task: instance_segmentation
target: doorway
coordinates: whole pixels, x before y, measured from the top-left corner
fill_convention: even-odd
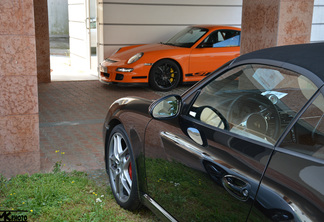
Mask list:
[[[66,23],[68,24],[68,37],[62,39],[65,39],[64,45],[67,46],[57,50],[51,49],[51,77],[52,81],[67,81],[90,80],[98,80],[97,68],[98,64],[97,55],[97,0],[68,0],[65,9],[68,15]],[[61,38],[53,38],[56,40],[51,40],[51,47],[57,45],[57,41]],[[63,14],[62,11],[57,11],[56,16]],[[54,5],[49,5],[49,7],[57,7]]]

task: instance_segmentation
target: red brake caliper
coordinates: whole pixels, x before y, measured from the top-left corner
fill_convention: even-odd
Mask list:
[[[131,164],[130,162],[128,169],[129,174],[132,181],[132,169]]]

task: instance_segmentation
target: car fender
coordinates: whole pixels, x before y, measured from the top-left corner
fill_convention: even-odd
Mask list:
[[[146,189],[145,175],[141,174],[146,170],[138,170],[144,168],[144,139],[145,131],[146,127],[152,118],[147,110],[152,102],[153,101],[136,97],[126,97],[115,101],[110,107],[109,111],[106,117],[103,129],[104,142],[105,148],[105,160],[107,153],[106,149],[110,133],[115,126],[121,124],[124,128],[130,141],[133,151],[134,158],[136,163],[137,177],[139,184],[139,189],[142,191]]]

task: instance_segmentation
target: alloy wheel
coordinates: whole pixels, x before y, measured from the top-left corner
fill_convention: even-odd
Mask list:
[[[132,171],[131,160],[129,151],[129,147],[128,147],[124,137],[121,133],[116,132],[112,137],[109,146],[109,175],[111,179],[111,186],[118,199],[122,202],[126,202],[129,198],[131,194],[132,184]]]
[[[179,84],[181,76],[181,72],[179,67],[174,61],[168,60],[161,60],[154,65],[150,73],[150,85],[155,89],[161,91],[166,91],[170,90],[174,88]]]

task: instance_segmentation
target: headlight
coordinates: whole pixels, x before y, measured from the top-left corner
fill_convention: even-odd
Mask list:
[[[130,58],[127,63],[130,64],[134,63],[135,62],[140,59],[143,55],[145,53],[142,52],[140,53],[138,53]]]

